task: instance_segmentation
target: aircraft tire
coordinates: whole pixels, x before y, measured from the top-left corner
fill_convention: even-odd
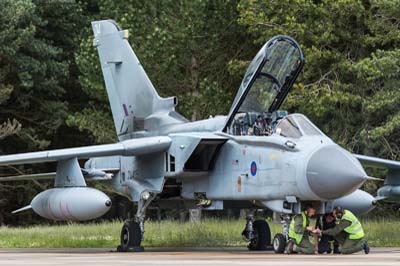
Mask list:
[[[141,243],[141,230],[139,225],[137,222],[126,220],[121,230],[120,245],[117,250],[121,252],[126,252],[131,250],[133,248],[139,248]]]
[[[249,251],[250,250],[267,250],[268,246],[270,246],[271,240],[271,234],[270,229],[268,223],[264,220],[257,220],[253,222],[253,227],[256,233],[257,237],[251,241],[250,242],[248,246]]]
[[[276,234],[273,240],[273,248],[275,253],[279,253],[280,254],[284,253],[286,245],[286,239],[284,235],[279,233],[277,234]]]

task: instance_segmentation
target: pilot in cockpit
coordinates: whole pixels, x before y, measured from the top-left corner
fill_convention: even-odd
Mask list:
[[[271,117],[270,115],[262,115],[256,112],[249,112],[237,114],[236,119],[235,117],[232,133],[235,135],[247,135],[264,136],[268,136],[272,134]]]

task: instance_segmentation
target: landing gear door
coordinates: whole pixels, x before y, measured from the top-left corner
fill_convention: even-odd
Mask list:
[[[235,135],[245,135],[249,132],[254,133],[258,126],[262,130],[263,124],[267,123],[272,113],[280,107],[287,95],[305,63],[304,57],[299,45],[295,40],[290,37],[280,35],[272,38],[262,47],[250,64],[235,98],[231,108],[223,131]]]

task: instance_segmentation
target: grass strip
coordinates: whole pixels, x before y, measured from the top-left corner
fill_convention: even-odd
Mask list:
[[[80,248],[85,247],[116,247],[119,243],[120,232],[122,225],[121,221],[106,222],[89,224],[70,223],[63,225],[50,226],[46,225],[35,226],[23,228],[0,227],[0,247],[5,248],[51,248],[74,247]],[[180,223],[177,221],[168,220],[162,221],[147,221],[145,225],[145,239],[142,246],[153,247],[177,247],[181,246],[218,247],[244,247],[248,244],[243,240],[241,234],[245,224],[244,220],[222,219],[207,219],[199,223]],[[380,247],[391,247],[400,246],[400,221],[380,219],[378,220],[367,220],[362,222],[364,228],[366,232],[367,238],[371,246]],[[272,235],[281,231],[281,225],[270,223]]]

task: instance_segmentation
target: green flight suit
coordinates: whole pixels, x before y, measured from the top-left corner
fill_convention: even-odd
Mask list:
[[[297,243],[296,239],[293,238],[294,242],[295,240],[296,246],[295,251],[306,254],[314,254],[315,250],[315,246],[310,241],[309,236],[309,232],[306,228],[306,227],[310,225],[310,221],[308,217],[305,215],[304,216],[306,219],[305,227],[304,228],[303,219],[303,215],[299,214],[300,215],[296,215],[291,219],[294,219],[294,230],[295,234],[301,234],[303,235],[301,239],[300,243]]]
[[[345,229],[351,226],[351,222],[347,220],[341,219],[343,220],[337,220],[337,225],[333,228],[322,231],[323,234],[333,236],[338,242],[341,246],[341,253],[344,254],[351,254],[359,251],[363,249],[363,238],[357,239],[351,239],[349,238],[350,234],[346,232],[345,233]]]

